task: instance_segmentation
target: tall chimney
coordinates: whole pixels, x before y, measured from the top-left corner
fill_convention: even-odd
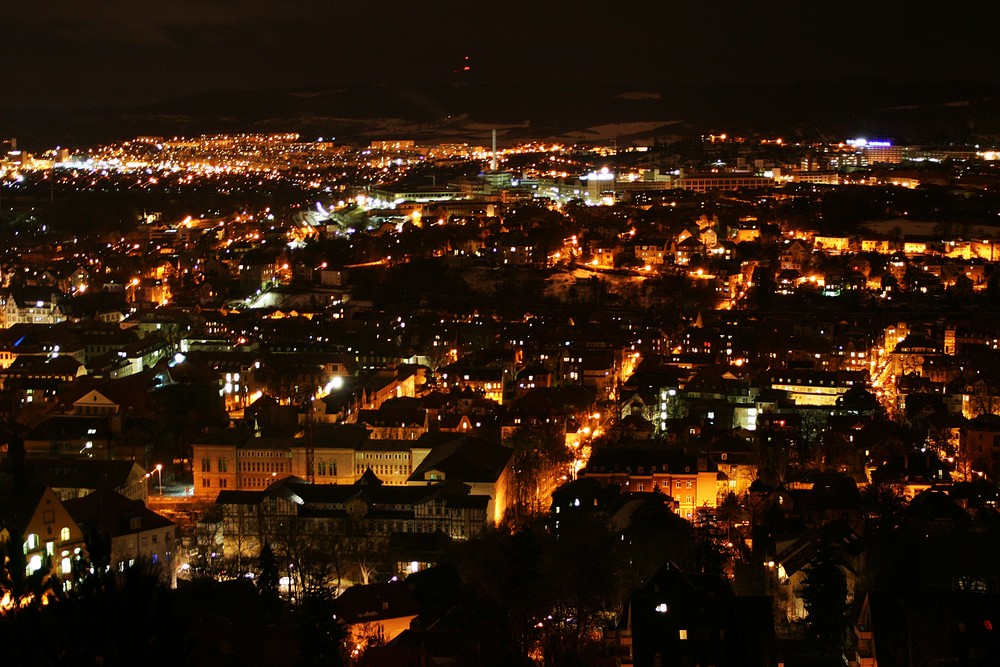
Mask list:
[[[491,164],[490,168],[492,172],[496,172],[498,167],[497,158],[497,136],[496,129],[492,129],[492,145]]]

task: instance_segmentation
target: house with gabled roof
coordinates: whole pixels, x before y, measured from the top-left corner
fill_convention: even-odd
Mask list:
[[[356,423],[366,425],[371,431],[371,439],[382,439],[415,440],[428,431],[428,415],[426,410],[418,407],[397,407],[384,405],[379,410],[359,410],[356,419]]]
[[[64,327],[58,327],[45,324],[22,324],[16,324],[5,330],[0,329],[0,367],[8,367],[18,358],[31,356],[43,358],[58,356],[69,356],[82,363],[86,360],[86,349],[78,335]]]
[[[59,498],[64,501],[85,496],[100,488],[109,488],[132,500],[145,501],[149,496],[150,474],[133,460],[106,460],[87,458],[34,458],[27,460],[27,468],[34,480],[52,488]]]
[[[486,511],[488,519],[495,523],[501,520],[508,507],[511,486],[513,452],[511,448],[462,434],[432,433],[422,438],[418,443],[427,449],[427,453],[406,481],[407,485],[425,485],[445,481],[457,481],[470,485],[472,494],[486,496],[490,499]]]
[[[0,542],[18,545],[13,547],[23,554],[23,565],[27,576],[48,568],[67,582],[71,577],[75,561],[86,552],[84,533],[52,489],[36,482],[26,479],[22,473],[0,475]]]
[[[1000,622],[1000,598],[997,594],[966,590],[923,592],[909,590],[900,592],[882,591],[868,593],[863,601],[853,629],[856,645],[852,662],[860,667],[899,667],[916,664],[948,664],[991,665],[1000,663],[1000,647],[997,642],[995,626]],[[919,663],[914,660],[919,655]]]
[[[86,368],[76,359],[69,356],[53,356],[45,357],[30,355],[32,356],[20,356],[7,367],[0,370],[0,387],[21,396],[24,402],[42,403],[54,400],[59,390],[86,374]]]
[[[736,596],[727,580],[710,575],[688,575],[668,560],[651,576],[628,594],[616,623],[606,632],[608,648],[618,664],[636,667],[673,666],[708,664],[724,667],[775,667],[779,664],[770,597],[761,596]]]
[[[117,414],[122,406],[116,401],[111,399],[103,392],[96,388],[91,390],[73,402],[73,413],[79,415],[100,415]]]
[[[668,253],[670,242],[667,238],[645,238],[634,241],[634,253],[638,261],[643,265],[655,266],[664,264]]]
[[[142,501],[128,498],[108,488],[100,488],[83,497],[67,500],[64,505],[67,512],[86,534],[106,538],[110,544],[110,566],[122,570],[139,562],[147,562],[160,566],[163,581],[172,587],[176,587],[176,570],[174,563],[177,528],[174,522],[147,508]]]
[[[413,592],[403,581],[353,586],[344,591],[336,601],[337,615],[347,624],[352,650],[352,654],[356,655],[366,648],[365,639],[378,637],[379,642],[389,642],[408,628],[419,612],[419,605]]]
[[[106,417],[81,417],[62,415],[53,415],[44,420],[24,435],[25,451],[32,455],[45,456],[96,456],[100,458],[109,458],[114,435]]]
[[[127,415],[139,417],[147,417],[153,415],[154,409],[149,392],[152,388],[154,379],[146,374],[142,374],[121,379],[82,377],[59,395],[62,410],[78,416],[113,415]]]
[[[604,485],[617,485],[627,492],[661,492],[672,496],[677,502],[677,513],[692,521],[697,509],[704,507],[713,508],[717,506],[719,491],[718,468],[708,457],[693,457],[661,444],[649,442],[602,446],[595,448],[585,468],[579,472],[579,476],[597,479]]]
[[[712,440],[705,445],[704,449],[718,467],[720,485],[719,492],[722,497],[731,493],[741,496],[748,492],[750,486],[757,477],[759,456],[754,452],[751,432],[740,429],[735,429]]]
[[[55,287],[29,285],[17,289],[7,290],[0,296],[0,300],[5,326],[9,327],[19,323],[48,324],[53,324],[67,320],[66,315],[61,304],[64,295]]]

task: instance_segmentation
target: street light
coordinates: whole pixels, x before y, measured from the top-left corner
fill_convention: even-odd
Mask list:
[[[146,478],[150,477],[154,472],[158,474],[159,491],[159,495],[163,497],[162,472],[163,465],[158,463],[155,467],[154,471],[147,473]]]

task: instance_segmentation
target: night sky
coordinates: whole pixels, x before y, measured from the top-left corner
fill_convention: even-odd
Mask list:
[[[387,1],[357,2],[309,0],[104,0],[92,3],[40,0],[33,2],[6,2],[0,12],[0,34],[5,54],[0,85],[0,109],[49,111],[149,103],[197,92],[342,85],[360,82],[440,83],[462,76],[483,81],[619,81],[637,86],[698,80],[720,84],[882,77],[906,81],[962,80],[1000,83],[1000,61],[995,52],[1000,3],[993,1],[929,2],[754,2],[731,0],[642,0],[562,2]],[[469,73],[454,74],[466,55],[471,57]]]

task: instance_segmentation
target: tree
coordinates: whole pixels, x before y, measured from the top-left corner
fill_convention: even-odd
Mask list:
[[[517,522],[522,521],[540,508],[541,503],[549,498],[553,489],[559,484],[574,456],[566,446],[564,433],[558,423],[533,423],[520,426],[504,443],[513,448],[513,519]]]
[[[837,561],[836,550],[824,540],[820,544],[806,574],[802,595],[808,615],[806,621],[810,630],[825,650],[835,652],[842,650],[847,622],[847,587],[845,573]]]
[[[544,540],[540,570],[544,587],[547,591],[544,619],[538,619],[539,639],[546,665],[592,665],[600,656],[599,634],[601,628],[612,620],[624,597],[626,570],[621,542],[605,520],[588,512],[573,512],[561,518],[558,525]]]
[[[531,518],[522,522],[515,531],[509,526],[488,530],[477,539],[453,544],[453,561],[463,580],[469,582],[470,593],[459,617],[460,625],[474,641],[462,646],[462,652],[473,658],[469,664],[532,665],[528,655],[536,640],[538,619],[546,614],[544,584],[541,568],[544,527],[539,519]]]
[[[874,393],[861,383],[856,383],[837,399],[836,403],[839,408],[855,415],[873,415],[881,418],[885,417],[885,410]]]
[[[354,646],[351,652],[352,658],[356,660],[360,660],[368,650],[386,645],[387,641],[382,625],[377,622],[362,623],[351,638]]]
[[[42,607],[30,607],[0,616],[0,642],[4,647],[5,664],[30,665],[177,665],[186,664],[191,646],[185,635],[185,630],[171,614],[167,589],[163,583],[161,567],[141,560],[123,571],[85,565],[79,569],[80,577],[72,591],[64,598]]]
[[[308,588],[295,609],[295,614],[300,630],[301,650],[297,664],[303,667],[318,665],[337,667],[347,664],[346,642],[348,637],[347,630],[342,621],[336,617],[334,601],[331,591],[325,588]]]
[[[734,492],[729,492],[716,509],[716,519],[725,531],[725,537],[728,543],[733,543],[734,547],[738,552],[745,548],[745,531],[737,529],[749,523],[749,513]]]
[[[697,510],[695,521],[695,573],[724,576],[726,567],[727,555],[724,546],[726,541],[717,519],[708,508]]]
[[[269,544],[265,544],[261,549],[258,559],[257,591],[271,612],[277,611],[280,606],[279,581],[279,572],[276,557]]]
[[[654,498],[648,499],[631,514],[628,524],[622,532],[622,547],[625,553],[625,562],[629,571],[632,585],[639,585],[660,568],[665,560],[669,560],[685,571],[689,571],[694,562],[692,524],[676,514],[666,503],[667,495],[659,494]]]

